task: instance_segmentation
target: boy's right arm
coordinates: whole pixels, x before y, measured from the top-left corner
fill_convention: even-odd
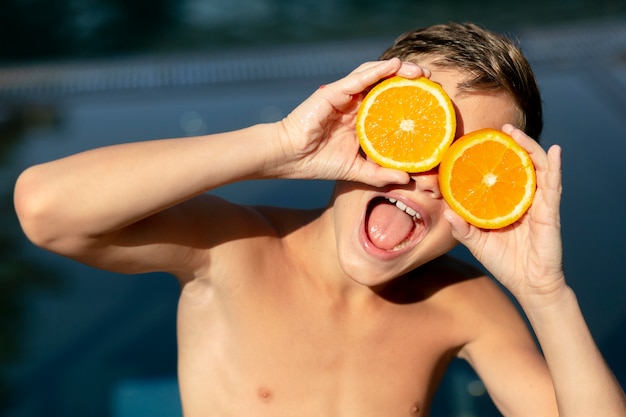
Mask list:
[[[29,168],[17,180],[14,197],[16,210],[24,232],[37,245],[54,252],[100,268],[131,273],[178,268],[178,265],[167,265],[177,258],[186,259],[191,242],[177,237],[180,232],[194,233],[193,224],[201,218],[200,207],[213,208],[205,216],[219,216],[223,204],[209,205],[207,199],[194,198],[206,191],[224,184],[254,176],[262,170],[264,148],[277,131],[273,125],[259,125],[247,129],[213,136],[158,140],[116,145],[92,150]],[[172,245],[161,243],[170,241],[178,242]]]
[[[254,217],[245,209],[201,194],[222,185],[248,179],[275,178],[313,178],[354,180],[377,185],[395,182],[409,182],[407,173],[384,169],[360,156],[358,143],[354,133],[354,122],[361,92],[382,78],[395,74],[413,78],[422,75],[421,68],[394,60],[364,64],[343,79],[319,89],[281,122],[254,126],[236,131],[205,136],[121,144],[93,150],[29,168],[17,180],[14,197],[16,210],[25,234],[36,244],[57,253],[97,267],[132,273],[160,270],[183,273],[176,260],[189,260],[194,249],[193,235],[203,226],[203,233],[233,233],[223,226],[254,227],[246,220]]]

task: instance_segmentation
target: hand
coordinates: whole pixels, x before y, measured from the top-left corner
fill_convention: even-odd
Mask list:
[[[502,130],[511,136],[528,151],[535,166],[537,177],[537,189],[532,205],[528,211],[518,222],[505,228],[497,230],[482,230],[468,224],[448,208],[445,215],[452,226],[453,236],[468,248],[477,259],[521,302],[530,301],[528,297],[555,295],[566,286],[562,269],[562,244],[560,230],[561,166],[561,148],[555,145],[546,153],[539,144],[511,125],[505,125]]]
[[[408,183],[409,177],[407,173],[383,168],[361,155],[358,140],[355,133],[355,119],[364,90],[384,78],[394,75],[398,75],[408,78],[415,78],[425,75],[425,70],[415,64],[402,63],[398,58],[390,60],[364,63],[343,79],[321,87],[284,119],[279,124],[281,151],[281,159],[276,161],[275,170],[289,170],[280,175],[290,177],[357,181],[375,186],[382,186],[392,183]]]

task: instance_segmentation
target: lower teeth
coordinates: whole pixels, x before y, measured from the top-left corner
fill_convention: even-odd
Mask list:
[[[402,249],[408,244],[408,240],[405,240],[393,248],[392,251],[397,251]]]

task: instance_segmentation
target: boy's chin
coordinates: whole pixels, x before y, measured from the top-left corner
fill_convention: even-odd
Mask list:
[[[377,277],[367,276],[366,277],[360,276],[356,277],[351,276],[351,279],[355,282],[365,287],[374,288],[379,287],[393,280],[396,277],[391,277],[375,276]]]
[[[375,288],[385,284],[393,280],[397,277],[403,274],[402,270],[395,273],[388,268],[377,262],[377,263],[373,265],[364,263],[353,263],[347,261],[342,263],[342,267],[347,276],[354,282],[365,287]]]

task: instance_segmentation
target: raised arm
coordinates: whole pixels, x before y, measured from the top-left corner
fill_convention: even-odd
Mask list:
[[[453,227],[453,235],[469,249],[474,255],[517,299],[527,316],[540,343],[553,383],[560,417],[588,416],[609,417],[626,417],[626,396],[606,364],[589,331],[573,291],[566,282],[562,268],[562,252],[559,211],[561,192],[561,149],[555,145],[546,153],[540,146],[521,131],[506,125],[504,129],[529,151],[537,172],[537,192],[529,212],[517,223],[505,229],[493,231],[483,231],[469,225],[449,210],[446,215]],[[525,385],[531,388],[533,380]]]
[[[174,239],[172,235],[193,230],[202,214],[189,202],[207,191],[226,184],[246,179],[269,178],[297,178],[354,179],[373,184],[409,181],[405,173],[383,169],[360,157],[352,125],[361,92],[380,79],[396,73],[410,78],[422,75],[421,68],[394,60],[364,64],[343,79],[319,89],[281,122],[254,126],[236,131],[197,137],[149,141],[116,145],[92,150],[29,168],[17,180],[14,197],[16,210],[25,233],[35,244],[57,253],[100,267],[128,272],[139,272],[168,265],[154,264],[156,258],[167,264],[168,259],[183,259],[190,242]],[[211,219],[202,219],[209,227],[221,225],[221,216],[246,215],[245,211],[219,205],[211,210]],[[142,240],[129,239],[132,234],[145,236]],[[173,239],[179,244],[163,244]]]

